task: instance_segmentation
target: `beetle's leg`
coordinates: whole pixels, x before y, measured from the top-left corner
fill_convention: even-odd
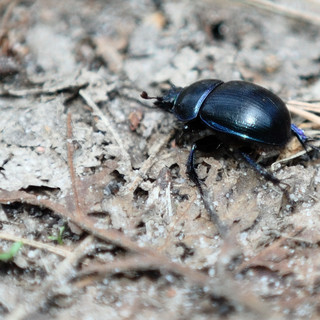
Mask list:
[[[188,157],[187,166],[187,170],[186,172],[190,179],[195,183],[199,190],[202,195],[203,195],[203,192],[201,184],[197,174],[195,170],[194,163],[194,158],[195,152],[197,148],[197,143],[194,143],[191,149]]]
[[[271,173],[269,172],[263,167],[255,162],[249,155],[244,152],[239,152],[241,157],[256,171],[263,176],[266,180],[270,181],[275,185],[276,185],[281,189],[283,193],[282,204],[281,206],[284,207],[287,203],[291,203],[293,207],[294,203],[291,202],[290,197],[288,190],[289,190],[290,186],[289,184],[283,182],[277,178]],[[284,188],[279,184],[285,185],[285,188]]]
[[[307,144],[306,144],[308,139],[306,135],[305,135],[303,130],[297,127],[296,125],[292,124],[291,125],[291,129],[292,133],[296,136],[300,143],[303,147],[308,155]]]
[[[197,187],[199,191],[204,205],[206,209],[209,214],[211,219],[217,228],[217,229],[219,233],[222,237],[225,237],[227,230],[226,226],[222,223],[218,215],[215,211],[211,204],[210,204],[206,194],[204,192],[201,183],[195,170],[194,164],[195,152],[198,148],[199,150],[198,144],[201,144],[202,139],[200,139],[200,140],[194,143],[189,154],[188,160],[187,163],[187,171],[186,171],[190,179],[194,182]]]
[[[311,139],[310,139],[305,135],[304,131],[293,124],[291,124],[291,129],[292,133],[296,136],[300,143],[302,145],[310,159],[309,153],[307,149],[308,146],[314,150],[318,151],[319,153],[320,149],[318,147],[312,146],[314,145],[307,143],[313,140]]]
[[[201,183],[195,170],[194,163],[194,158],[195,152],[196,150],[200,150],[206,152],[211,152],[218,149],[221,143],[215,138],[216,137],[211,135],[202,138],[196,141],[193,145],[190,152],[187,163],[187,173],[189,177],[197,186],[202,194],[203,194],[202,190]]]
[[[286,184],[284,183],[263,167],[254,161],[247,153],[243,152],[240,151],[239,153],[244,160],[255,170],[260,174],[267,180],[270,181],[276,185],[277,185],[281,184],[279,183]]]

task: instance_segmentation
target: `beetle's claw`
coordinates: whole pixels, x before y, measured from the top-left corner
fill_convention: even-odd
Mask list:
[[[311,149],[318,151],[316,152],[320,152],[320,148],[315,146],[311,144],[307,144],[307,146],[313,148]]]

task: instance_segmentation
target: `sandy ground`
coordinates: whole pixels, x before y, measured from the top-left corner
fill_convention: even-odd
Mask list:
[[[181,138],[179,125],[171,114],[152,108],[152,103],[139,98],[142,89],[155,96],[170,84],[186,86],[200,79],[214,78],[226,81],[237,79],[255,82],[273,91],[288,103],[294,122],[312,138],[318,138],[320,87],[320,1],[160,1],[143,0],[121,1],[73,0],[21,1],[1,0],[0,5],[0,204],[0,317],[6,319],[317,319],[320,315],[320,243],[319,196],[320,184],[319,155],[311,150],[308,158],[295,138],[284,149],[269,156],[262,154],[258,159],[286,185],[277,186],[267,181],[244,163],[230,154],[229,145],[221,145],[215,153],[197,155],[196,167],[208,200],[229,232],[223,238],[211,220],[197,189],[186,174],[186,163],[194,134]],[[10,255],[13,243],[23,243],[22,247]]]

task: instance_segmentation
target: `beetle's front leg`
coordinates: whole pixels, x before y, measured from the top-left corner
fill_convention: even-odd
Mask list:
[[[200,150],[206,152],[213,152],[219,148],[221,143],[214,135],[210,135],[202,138],[196,141],[193,145],[189,154],[188,160],[187,163],[187,170],[186,172],[191,180],[193,181],[203,194],[202,190],[201,183],[195,170],[194,163],[195,154],[196,150]]]
[[[195,153],[198,148],[199,150],[199,144],[201,145],[203,141],[203,139],[200,139],[194,143],[189,154],[187,164],[187,168],[186,172],[190,179],[194,182],[197,187],[199,191],[204,205],[206,209],[209,214],[211,219],[217,228],[217,229],[219,233],[223,238],[225,236],[227,232],[227,228],[221,221],[218,215],[213,207],[211,202],[208,198],[206,193],[204,193],[202,186],[195,169],[194,165]]]
[[[191,149],[188,157],[187,166],[187,170],[186,172],[189,177],[196,185],[199,189],[201,194],[203,194],[203,192],[200,181],[197,174],[195,170],[194,164],[194,160],[195,152],[197,149],[197,143],[194,143]]]

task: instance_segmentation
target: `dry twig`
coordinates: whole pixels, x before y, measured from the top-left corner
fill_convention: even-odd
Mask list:
[[[73,134],[72,131],[72,122],[71,124],[72,117],[71,113],[68,113],[67,120],[67,139],[68,163],[69,170],[71,179],[71,183],[73,192],[74,201],[76,209],[76,213],[79,217],[81,214],[80,204],[80,200],[78,194],[77,181],[76,174],[75,172],[73,159],[74,149],[72,141]]]

